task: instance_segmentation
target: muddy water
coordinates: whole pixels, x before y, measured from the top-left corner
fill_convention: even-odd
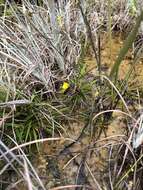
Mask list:
[[[49,189],[56,186],[72,185],[77,184],[86,184],[87,186],[83,189],[88,189],[89,185],[93,189],[100,189],[99,186],[106,189],[107,185],[109,181],[109,159],[111,162],[110,153],[113,148],[116,149],[116,147],[121,141],[121,139],[126,139],[126,130],[127,126],[124,120],[124,116],[121,114],[114,114],[113,120],[111,121],[109,125],[103,127],[106,129],[101,133],[100,138],[96,139],[96,134],[94,139],[91,140],[90,132],[85,132],[82,138],[76,143],[66,149],[64,147],[70,143],[64,141],[56,142],[45,143],[42,145],[40,153],[34,158],[33,164],[37,171],[44,184],[46,189]],[[119,51],[123,44],[123,41],[120,36],[115,36],[109,44],[105,37],[103,41],[101,53],[102,72],[108,74],[109,74],[112,67],[114,63]],[[63,126],[67,132],[65,134],[61,134],[66,138],[77,139],[81,132],[85,124],[86,123],[80,122],[81,121],[72,123]],[[122,63],[120,67],[119,78],[123,79],[133,63],[132,56],[132,49],[130,51]],[[85,62],[88,72],[93,75],[97,74],[96,62],[92,54],[90,57],[86,57]],[[137,66],[134,67],[135,75],[133,72],[134,81],[142,83],[143,74],[142,62],[140,61]],[[62,150],[66,150],[62,152]]]
[[[123,45],[123,42],[122,35],[118,35],[113,37],[110,42],[107,36],[103,36],[103,43],[101,46],[101,69],[103,74],[105,74],[109,75],[110,72],[113,65],[114,64],[119,52]],[[134,65],[134,56],[133,58],[134,53],[133,49],[130,49],[125,58],[122,62],[120,66],[119,75],[119,79],[123,79],[131,68],[133,65],[133,73],[130,79],[132,82],[136,82],[140,85],[142,85],[143,77],[143,55]],[[96,61],[94,57],[90,54],[90,57],[86,57],[85,61],[87,65],[88,71],[94,75],[95,75],[99,72],[97,72]]]
[[[109,172],[107,168],[109,164],[109,151],[111,147],[115,148],[122,138],[125,138],[125,134],[124,136],[126,129],[126,124],[124,123],[122,115],[116,115],[113,121],[110,125],[106,126],[106,133],[102,133],[97,142],[95,137],[92,140],[90,135],[87,131],[80,140],[69,148],[65,149],[65,145],[69,145],[69,142],[61,141],[56,142],[44,143],[38,156],[36,156],[33,164],[36,169],[46,188],[47,189],[57,186],[80,184],[86,185],[84,189],[88,189],[87,185],[88,186],[93,189],[98,189],[99,184],[102,188],[105,184],[105,188],[108,178],[108,172]],[[68,129],[68,134],[63,136],[73,139],[77,139],[83,128],[85,124],[81,122],[74,123],[70,123],[70,126],[63,126]],[[66,150],[62,152],[61,150]],[[79,169],[82,167],[82,170]]]

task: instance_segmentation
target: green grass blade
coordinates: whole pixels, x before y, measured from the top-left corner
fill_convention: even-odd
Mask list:
[[[112,68],[110,73],[110,77],[113,79],[114,77],[116,83],[118,77],[119,67],[124,58],[127,53],[129,49],[130,47],[131,49],[132,44],[134,41],[136,36],[142,20],[143,20],[143,11],[142,9],[140,16],[139,15],[136,21],[136,24],[132,30],[129,34],[123,45],[122,49],[121,49],[117,58]]]

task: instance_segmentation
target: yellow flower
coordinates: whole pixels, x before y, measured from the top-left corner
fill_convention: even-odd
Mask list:
[[[57,21],[60,27],[62,27],[63,23],[63,18],[60,14],[58,17],[57,15]]]
[[[96,98],[99,96],[99,91],[96,89],[92,89],[92,95],[95,99]]]
[[[94,94],[94,97],[96,97],[100,94],[99,93],[97,90]]]
[[[65,92],[70,86],[68,82],[63,82],[62,89],[63,92]]]

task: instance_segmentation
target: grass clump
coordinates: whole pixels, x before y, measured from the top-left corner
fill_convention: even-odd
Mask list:
[[[140,186],[141,182],[140,174],[141,158],[141,150],[135,152],[131,139],[138,138],[139,131],[136,128],[142,128],[141,120],[132,115],[128,101],[132,95],[134,99],[133,105],[138,104],[138,97],[140,96],[135,97],[137,91],[142,97],[142,89],[131,90],[130,79],[133,70],[133,66],[121,81],[118,77],[121,63],[132,46],[138,32],[142,18],[142,11],[139,17],[136,3],[129,5],[126,1],[83,1],[39,1],[38,5],[30,3],[30,1],[23,0],[21,4],[11,3],[6,0],[4,12],[0,19],[0,67],[1,71],[0,78],[0,122],[1,130],[0,151],[1,167],[0,176],[11,168],[18,178],[14,184],[9,183],[5,185],[2,184],[1,189],[12,187],[16,187],[17,183],[24,183],[29,190],[40,188],[47,189],[31,164],[25,152],[30,155],[35,146],[40,153],[42,141],[59,142],[59,147],[65,140],[69,142],[62,150],[55,154],[57,159],[66,151],[66,159],[69,158],[63,168],[66,168],[74,159],[74,163],[78,169],[75,185],[83,186],[88,184],[93,187],[87,179],[89,175],[97,188],[99,189],[106,184],[109,189],[127,189],[130,180],[134,189]],[[110,54],[112,54],[112,36],[114,31],[127,29],[131,22],[131,18],[138,17],[135,26],[126,40],[113,66],[109,75],[102,72],[102,33],[108,32],[110,44]],[[92,155],[100,154],[100,149],[106,149],[108,153],[108,174],[100,184],[93,174],[95,171],[89,168]],[[121,139],[114,139],[115,135],[109,138],[106,134],[113,117],[114,112],[122,113],[125,117],[126,122],[128,122],[128,118],[135,123],[129,127],[125,126],[127,134],[123,135]],[[70,128],[66,127],[74,121],[80,121],[84,122],[84,126],[80,130],[76,128],[79,134],[74,140],[62,136],[69,134]],[[95,67],[96,73],[92,74],[88,71],[85,59],[90,48],[95,58]],[[53,171],[52,175],[54,179],[57,164],[51,166]],[[136,56],[133,65],[138,62],[140,58],[141,53]],[[74,151],[70,148],[77,145],[81,148]],[[84,143],[85,136],[89,139],[88,143]],[[106,137],[101,139],[103,133]],[[111,143],[116,140],[116,144]],[[132,175],[128,176],[132,171]],[[5,180],[4,176],[1,180]],[[134,132],[134,125],[136,129]]]

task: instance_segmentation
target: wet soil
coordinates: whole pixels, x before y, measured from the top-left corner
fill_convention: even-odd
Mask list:
[[[110,173],[114,172],[112,169],[112,164],[114,164],[117,156],[117,152],[118,148],[122,141],[127,141],[127,125],[124,118],[124,115],[117,113],[118,114],[113,114],[113,118],[107,125],[103,126],[97,126],[98,124],[93,124],[93,128],[105,128],[100,135],[100,138],[97,133],[92,138],[89,129],[84,131],[82,138],[78,138],[81,133],[85,125],[85,123],[81,121],[77,122],[72,122],[69,124],[62,124],[66,131],[66,133],[61,135],[65,138],[78,139],[74,144],[70,144],[69,142],[61,141],[46,142],[42,144],[40,151],[33,160],[33,164],[44,185],[47,190],[56,187],[70,185],[80,185],[83,187],[74,187],[70,189],[81,190],[79,189],[107,189],[110,182]],[[108,39],[103,40],[102,48],[101,52],[102,72],[106,74],[109,74],[113,64],[114,63],[119,51],[123,44],[123,41],[120,35],[114,37],[110,43],[108,43]],[[133,53],[131,49],[120,67],[119,78],[122,80],[131,67],[133,63]],[[140,85],[142,84],[143,71],[142,66],[143,63],[141,59],[134,67],[134,71],[131,78],[131,81]],[[90,53],[90,57],[85,57],[85,63],[87,67],[88,72],[94,76],[98,75],[97,74],[96,62],[93,56]],[[20,187],[21,190],[26,190],[26,186],[25,188]],[[68,189],[70,188],[62,188],[64,189]]]

